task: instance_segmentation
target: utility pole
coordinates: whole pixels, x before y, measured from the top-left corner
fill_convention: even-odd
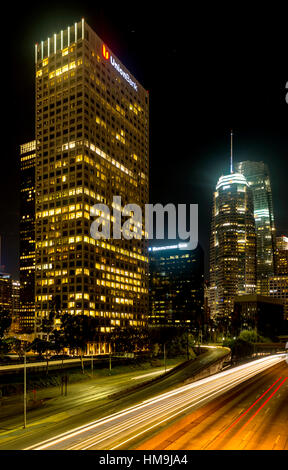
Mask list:
[[[187,360],[189,360],[189,351],[188,336],[188,328],[187,328],[186,343]]]
[[[112,356],[110,352],[109,359],[109,375],[111,375],[112,365]]]
[[[64,395],[67,396],[67,389],[68,381],[68,377],[69,376],[65,375],[65,390]]]
[[[27,405],[27,392],[26,375],[26,350],[24,350],[24,424],[23,428],[25,429],[26,427],[26,423]]]
[[[92,351],[91,362],[91,373],[93,377],[93,353]]]
[[[164,342],[164,362],[165,374],[166,372],[166,345]]]

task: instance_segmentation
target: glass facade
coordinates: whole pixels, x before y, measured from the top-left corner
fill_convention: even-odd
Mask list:
[[[180,249],[174,245],[168,247],[149,247],[149,292],[150,296],[149,321],[152,324],[166,326],[187,326],[191,329],[198,329],[203,324],[204,316],[204,256],[203,251],[199,244],[195,250],[190,250]]]
[[[12,280],[11,275],[3,272],[0,272],[0,311],[2,310],[9,311],[12,315]]]
[[[19,332],[24,333],[30,333],[34,332],[35,314],[35,174],[36,152],[36,140],[25,143],[20,146],[20,170],[21,174],[20,187],[20,287],[20,305],[19,328]]]
[[[282,236],[276,238],[276,265],[275,274],[280,275],[287,275],[288,277],[288,237]]]
[[[257,293],[263,295],[269,295],[268,280],[268,276],[275,274],[275,228],[271,186],[269,172],[267,165],[262,162],[244,161],[236,164],[236,170],[244,175],[250,186],[253,196],[257,244]]]

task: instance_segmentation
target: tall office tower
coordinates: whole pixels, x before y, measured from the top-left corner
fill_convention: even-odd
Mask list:
[[[282,236],[276,238],[276,254],[275,258],[276,262],[275,274],[280,275],[287,275],[288,277],[288,237]]]
[[[235,295],[254,293],[256,288],[256,244],[255,223],[253,213],[253,200],[252,193],[246,180],[242,174],[232,173],[219,178],[214,194],[212,216],[210,247],[210,291],[209,298],[211,317],[220,319],[222,317],[231,318]]]
[[[0,272],[0,315],[2,310],[8,311],[12,314],[12,279],[10,274],[4,272]]]
[[[271,186],[269,172],[267,165],[262,162],[244,161],[236,164],[236,171],[244,175],[252,190],[254,205],[254,213],[256,230],[257,250],[257,293],[263,295],[269,295],[268,281],[268,277],[274,274],[275,259],[275,228]]]
[[[2,265],[2,239],[0,234],[0,272],[5,272],[5,267],[6,266]]]
[[[20,146],[20,169],[21,175],[20,188],[20,304],[19,327],[19,331],[23,333],[31,333],[34,331],[35,315],[35,173],[36,151],[36,140],[25,143]]]
[[[149,292],[150,296],[149,313],[149,323],[165,326],[187,326],[191,329],[197,330],[203,326],[204,318],[204,254],[200,244],[195,250],[189,250],[185,249],[185,243],[163,246],[154,246],[149,248]]]
[[[12,317],[11,331],[14,333],[19,333],[21,332],[20,323],[20,282],[12,279],[11,305]]]
[[[149,202],[148,189],[148,117],[149,110],[148,93],[87,24],[82,20],[36,45],[36,254],[36,317],[47,316],[53,302],[57,302],[62,312],[74,315],[83,314],[102,318],[103,331],[109,331],[116,325],[141,326],[147,321],[148,305],[148,240],[105,239],[96,241],[90,234],[90,226],[95,217],[90,217],[91,207],[98,203],[105,203],[111,210],[113,196],[122,196],[121,206],[130,203],[137,203],[144,210],[144,205]]]
[[[287,320],[288,320],[288,275],[276,275],[274,276],[270,276],[269,279],[269,295],[272,297],[282,300],[284,305],[284,315]]]

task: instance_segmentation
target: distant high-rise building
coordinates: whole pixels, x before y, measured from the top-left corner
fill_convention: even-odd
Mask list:
[[[233,334],[238,335],[243,330],[256,330],[261,335],[273,339],[280,334],[284,316],[283,313],[284,309],[282,300],[274,299],[268,297],[255,294],[253,295],[235,296],[234,306],[234,310],[232,318],[232,328]]]
[[[5,272],[5,267],[6,266],[2,265],[2,238],[0,234],[0,272]]]
[[[20,304],[19,327],[20,332],[32,333],[34,331],[35,309],[35,173],[36,151],[36,140],[23,144],[20,148],[20,168],[21,174],[20,189]]]
[[[257,246],[257,293],[263,295],[269,295],[268,281],[268,277],[274,274],[275,270],[275,228],[271,186],[269,172],[267,165],[262,162],[244,161],[236,164],[236,171],[244,175],[252,191],[253,196]]]
[[[0,272],[0,313],[1,315],[1,311],[8,311],[11,315],[12,316],[12,279],[10,274],[4,272]]]
[[[20,282],[16,280],[12,280],[11,304],[12,318],[11,331],[14,333],[19,333],[21,332],[20,323]]]
[[[242,174],[232,172],[228,175],[220,176],[214,194],[212,216],[210,247],[210,274],[209,301],[211,317],[216,318],[224,317],[231,318],[235,296],[240,295],[254,293],[256,288],[256,243],[255,224],[253,210],[253,198],[251,190],[246,179]]]
[[[144,205],[149,202],[148,189],[149,172],[148,157],[149,133],[148,129],[149,111],[148,93],[87,24],[82,20],[36,45],[36,228],[36,318],[46,317],[54,300],[60,306],[62,313],[91,315],[103,319],[103,332],[108,332],[116,326],[141,326],[147,321],[148,307],[148,240],[126,240],[122,239],[96,240],[90,236],[90,226],[94,219],[90,217],[90,210],[97,203],[104,203],[112,209],[113,196],[121,196],[122,207],[128,203],[136,203],[141,207],[144,216]]]
[[[276,244],[275,267],[275,276],[269,276],[269,295],[276,298],[281,299],[284,303],[284,314],[286,319],[288,319],[288,237],[284,236],[276,237]]]
[[[185,249],[185,244],[176,244],[164,246],[154,246],[149,248],[149,301],[150,305],[149,312],[149,324],[168,326],[186,326],[193,330],[194,329],[198,330],[202,327],[204,320],[204,254],[200,244],[195,250],[189,250]]]
[[[287,275],[288,277],[288,237],[282,236],[276,238],[276,265],[275,274],[280,275]]]
[[[209,298],[209,293],[210,291],[209,286],[209,282],[205,281],[204,284],[204,324],[208,326],[210,322],[211,317],[210,313]]]
[[[284,315],[287,320],[288,320],[288,275],[276,275],[274,276],[270,276],[269,279],[269,295],[272,297],[282,300],[284,305]]]

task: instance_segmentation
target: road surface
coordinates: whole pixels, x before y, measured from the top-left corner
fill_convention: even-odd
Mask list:
[[[48,414],[51,416],[57,413],[61,413],[72,408],[79,408],[80,406],[92,404],[113,394],[121,391],[133,386],[147,381],[165,373],[165,369],[161,367],[156,368],[152,368],[148,371],[134,370],[127,372],[117,373],[111,376],[103,376],[97,375],[97,370],[94,377],[82,382],[68,384],[68,396],[64,396],[60,395],[60,386],[51,387],[38,390],[36,395],[38,402],[42,400],[45,404],[45,410],[34,408],[33,410],[32,403],[33,392],[30,390],[27,395],[30,397],[29,405],[32,407],[28,417],[28,423],[31,423]],[[3,397],[0,409],[0,446],[1,444],[1,429],[6,428],[11,429],[17,426],[22,426],[23,422],[23,395],[14,395],[7,397]],[[167,367],[166,372],[170,371],[172,367]]]
[[[196,411],[192,412],[157,434],[134,448],[140,449],[182,450],[288,450],[288,365],[284,362],[256,376]]]
[[[86,425],[71,430],[46,441],[41,442],[28,449],[41,450],[61,450],[65,449],[76,450],[110,449],[153,448],[163,449],[162,441],[167,448],[175,443],[177,436],[171,441],[161,433],[169,429],[169,425],[176,426],[180,418],[198,410],[216,399],[221,403],[227,391],[231,391],[241,384],[245,391],[247,381],[251,382],[256,381],[264,374],[266,378],[269,371],[275,370],[277,376],[279,368],[284,371],[288,377],[288,369],[283,355],[275,355],[253,361],[247,364],[230,369],[159,395],[118,412],[86,424]],[[271,393],[282,383],[276,393],[286,393],[287,402],[287,380],[283,384],[280,380],[271,391]],[[206,429],[206,434],[211,437],[217,427],[217,420],[215,419],[214,428]],[[137,445],[149,436],[150,442],[154,432],[153,442]],[[181,441],[180,447],[172,447],[178,449],[190,449]],[[253,395],[249,387],[248,394]],[[236,422],[235,429],[240,424]],[[267,397],[271,395],[269,390]]]

